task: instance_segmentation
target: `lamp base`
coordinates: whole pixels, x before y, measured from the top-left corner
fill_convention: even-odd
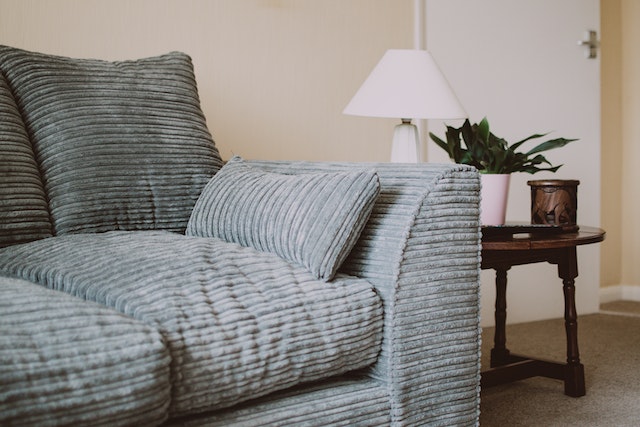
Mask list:
[[[394,132],[391,155],[391,162],[398,163],[418,163],[420,158],[419,153],[419,136],[417,127],[410,122],[410,120],[403,119],[402,123],[395,127]]]

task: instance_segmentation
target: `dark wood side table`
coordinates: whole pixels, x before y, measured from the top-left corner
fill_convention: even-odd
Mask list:
[[[564,394],[574,397],[585,396],[584,366],[580,363],[577,332],[577,315],[575,303],[575,279],[578,275],[576,246],[600,242],[604,240],[605,232],[601,229],[581,226],[577,231],[566,232],[556,227],[542,229],[537,227],[524,225],[508,225],[504,227],[483,227],[482,250],[482,269],[494,269],[496,273],[496,294],[494,347],[491,352],[491,369],[482,373],[481,386],[486,387],[538,376],[564,380]],[[513,354],[506,348],[506,301],[507,271],[513,266],[540,262],[547,262],[558,266],[558,275],[562,279],[565,305],[564,315],[567,343],[567,360],[565,364]]]

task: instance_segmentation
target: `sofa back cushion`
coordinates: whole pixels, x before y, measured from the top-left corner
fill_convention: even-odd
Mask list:
[[[6,80],[0,72],[0,247],[21,243],[52,236],[51,226],[45,194],[43,186],[30,142],[19,112]]]
[[[185,228],[192,209],[204,185],[221,166],[222,162],[209,132],[201,109],[191,60],[187,55],[177,52],[145,59],[114,62],[53,56],[0,46],[0,70],[5,76],[23,119],[43,178],[55,234],[114,230],[159,229],[182,232]]]

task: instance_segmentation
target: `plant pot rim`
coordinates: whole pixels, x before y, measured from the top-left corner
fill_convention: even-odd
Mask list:
[[[580,184],[580,180],[569,180],[553,179],[548,180],[531,180],[526,182],[530,186],[542,187],[547,186],[555,187],[564,186],[576,186]]]

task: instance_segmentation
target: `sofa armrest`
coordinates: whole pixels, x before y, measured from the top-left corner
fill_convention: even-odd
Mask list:
[[[461,165],[445,165],[427,164],[274,162],[263,161],[250,163],[270,171],[289,174],[346,170],[350,168],[376,168],[380,179],[381,191],[365,230],[340,271],[370,280],[382,298],[385,312],[384,333],[381,353],[375,365],[370,368],[368,375],[382,381],[388,388],[392,405],[391,421],[396,425],[437,424],[473,425],[478,422],[480,381],[479,281],[481,241],[479,218],[479,177],[475,169]]]

